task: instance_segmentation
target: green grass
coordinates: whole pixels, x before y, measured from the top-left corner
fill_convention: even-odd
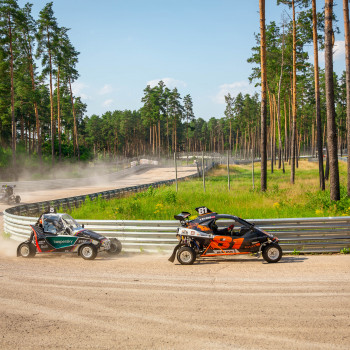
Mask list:
[[[329,189],[324,192],[318,190],[318,164],[305,161],[300,161],[296,174],[296,181],[294,185],[290,185],[290,169],[287,164],[285,174],[280,170],[275,170],[273,174],[268,171],[268,189],[264,194],[260,190],[260,167],[256,164],[255,173],[255,191],[252,187],[251,166],[231,166],[230,173],[231,188],[228,192],[227,183],[227,170],[225,166],[221,166],[209,172],[206,181],[206,189],[204,193],[202,179],[197,179],[179,182],[179,190],[176,194],[175,186],[166,186],[156,189],[150,188],[145,192],[133,194],[127,197],[106,201],[99,199],[95,201],[87,200],[83,206],[70,212],[72,216],[78,219],[84,219],[129,220],[134,219],[145,220],[149,219],[160,220],[173,219],[173,215],[185,210],[195,214],[195,207],[205,206],[219,213],[233,214],[247,219],[270,218],[328,216],[350,215],[350,201],[346,194],[345,186],[341,188],[342,197],[340,201],[336,202],[329,201]],[[341,181],[345,184],[346,178],[346,164],[341,161],[340,166]]]
[[[11,234],[10,233],[2,232],[1,235],[3,238],[4,239],[10,239],[11,238]]]

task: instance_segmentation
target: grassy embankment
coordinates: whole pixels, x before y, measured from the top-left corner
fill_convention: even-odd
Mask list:
[[[260,193],[260,166],[256,163],[255,172],[255,191],[252,190],[251,165],[231,166],[231,191],[227,190],[227,170],[224,165],[209,172],[206,181],[206,192],[203,191],[202,179],[179,182],[179,190],[177,194],[174,186],[168,186],[157,189],[150,188],[146,192],[134,194],[127,197],[108,201],[99,199],[92,202],[88,200],[85,205],[80,208],[71,211],[71,215],[78,219],[141,219],[150,219],[159,220],[173,219],[173,215],[183,211],[188,211],[195,215],[195,207],[204,205],[217,212],[237,215],[247,219],[266,218],[304,217],[350,215],[350,201],[346,196],[346,189],[342,187],[342,200],[336,203],[329,200],[329,190],[322,192],[318,190],[318,166],[316,162],[300,161],[296,174],[296,185],[290,185],[290,168],[287,164],[285,174],[280,170],[275,170],[273,174],[268,171],[268,189],[266,193]],[[340,176],[342,185],[346,185],[346,166],[345,162],[340,162]]]

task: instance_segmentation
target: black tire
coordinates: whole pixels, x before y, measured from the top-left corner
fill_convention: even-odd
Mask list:
[[[107,253],[112,255],[116,255],[120,253],[122,249],[122,245],[120,241],[117,239],[111,239],[111,242],[110,249],[106,251]]]
[[[177,260],[183,265],[191,265],[195,262],[196,258],[196,254],[194,250],[192,248],[188,247],[182,247],[178,249],[177,254]]]
[[[265,261],[269,263],[277,263],[281,258],[283,253],[281,248],[278,244],[274,243],[267,245],[264,249],[262,253],[262,255]]]
[[[96,247],[92,244],[84,244],[80,247],[79,251],[79,255],[84,259],[87,260],[91,260],[95,259],[97,255],[97,251]]]
[[[36,254],[36,247],[31,243],[23,243],[19,245],[18,250],[18,256],[20,256],[24,258],[31,258],[35,256]]]

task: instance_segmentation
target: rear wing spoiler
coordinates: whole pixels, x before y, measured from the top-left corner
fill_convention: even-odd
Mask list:
[[[176,220],[180,220],[180,224],[185,227],[187,226],[186,220],[190,215],[191,217],[191,213],[186,212],[188,211],[184,211],[179,214],[173,216]]]
[[[174,215],[174,217],[175,219],[181,221],[179,222],[184,222],[186,218],[187,218],[192,215],[188,212],[181,212],[180,214],[176,215]]]

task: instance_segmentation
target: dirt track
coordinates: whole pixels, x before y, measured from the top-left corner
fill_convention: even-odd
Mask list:
[[[350,335],[350,255],[284,257],[278,264],[267,264],[253,258],[201,262],[192,266],[184,266],[167,262],[167,256],[156,255],[123,255],[113,258],[101,255],[94,261],[87,261],[75,256],[38,256],[31,260],[0,256],[0,349],[7,349],[240,349],[349,349]]]
[[[238,349],[349,349],[350,337],[350,255],[298,256],[284,257],[279,264],[267,264],[255,258],[216,260],[208,260],[192,266],[181,266],[167,261],[168,256],[123,254],[116,258],[101,255],[95,261],[87,261],[75,256],[37,256],[33,259],[15,258],[16,243],[11,241],[0,241],[0,349]],[[23,199],[29,202],[92,192],[139,183],[145,183],[167,178],[157,170],[152,170],[143,174],[133,175],[118,183],[92,187],[25,193]],[[167,176],[173,178],[173,172],[169,170]]]

